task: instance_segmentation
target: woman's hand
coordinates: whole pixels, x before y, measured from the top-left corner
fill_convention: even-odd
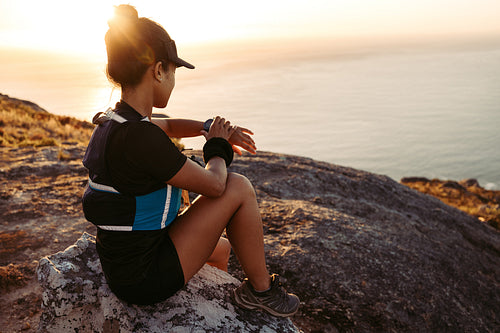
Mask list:
[[[233,146],[233,151],[239,155],[243,155],[241,151],[237,146],[238,146],[246,150],[252,154],[256,154],[256,146],[254,141],[251,137],[254,133],[248,129],[237,126],[236,125],[235,130],[231,136],[228,141]]]
[[[225,119],[217,116],[214,120],[210,128],[209,132],[202,130],[201,132],[207,140],[213,137],[222,137],[226,139],[232,145],[233,151],[239,155],[242,155],[242,153],[238,146],[246,150],[252,154],[256,154],[256,146],[254,141],[251,137],[254,133],[249,129],[237,126],[231,126],[229,121],[225,121]],[[228,138],[221,135],[223,134],[227,134],[227,127],[225,131],[221,128],[222,124],[224,126],[229,126],[232,128],[231,134]],[[217,125],[215,125],[217,121]],[[221,133],[221,129],[223,133]]]
[[[212,123],[208,132],[202,130],[201,132],[205,137],[208,140],[215,137],[219,137],[228,140],[228,141],[236,130],[237,127],[231,126],[230,122],[221,117],[217,116]]]

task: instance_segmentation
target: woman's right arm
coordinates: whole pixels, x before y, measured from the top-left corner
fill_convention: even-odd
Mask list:
[[[222,195],[225,191],[227,176],[227,169],[225,160],[222,157],[214,156],[207,163],[205,168],[201,167],[196,163],[188,158],[184,165],[167,183],[173,186],[180,188],[206,196],[211,197],[217,197]],[[214,137],[220,137],[225,139],[229,139],[236,129],[227,121],[224,118],[216,117],[210,128],[206,136],[207,140]]]
[[[223,194],[226,184],[227,174],[227,170],[225,162],[221,157],[214,157],[210,159],[205,168],[203,168],[190,159],[187,159],[184,165],[167,183],[173,186],[180,188],[209,197],[217,197]]]

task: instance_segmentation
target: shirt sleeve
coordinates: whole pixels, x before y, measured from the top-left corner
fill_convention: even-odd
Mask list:
[[[186,161],[187,157],[179,151],[179,150],[163,130],[154,124],[149,122],[140,122],[136,123],[131,123],[125,139],[126,147],[126,158],[128,162],[153,178],[163,182],[167,181],[173,177],[182,167]]]

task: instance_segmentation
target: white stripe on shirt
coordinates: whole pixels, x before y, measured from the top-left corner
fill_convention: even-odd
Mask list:
[[[172,186],[170,185],[167,186],[167,191],[165,203],[164,210],[161,223],[161,229],[165,228],[166,218],[167,220],[169,209],[170,209],[170,205],[172,190]]]
[[[97,225],[97,227],[104,230],[113,231],[132,231],[132,226],[127,226],[109,225],[106,226],[102,225]]]
[[[114,188],[110,186],[97,183],[93,182],[89,177],[89,185],[92,189],[104,191],[108,192],[117,193],[121,193]]]

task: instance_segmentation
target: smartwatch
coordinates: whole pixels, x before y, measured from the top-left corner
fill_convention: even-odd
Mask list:
[[[206,120],[203,124],[203,130],[206,130],[204,131],[209,132],[210,127],[214,120],[213,118]]]

